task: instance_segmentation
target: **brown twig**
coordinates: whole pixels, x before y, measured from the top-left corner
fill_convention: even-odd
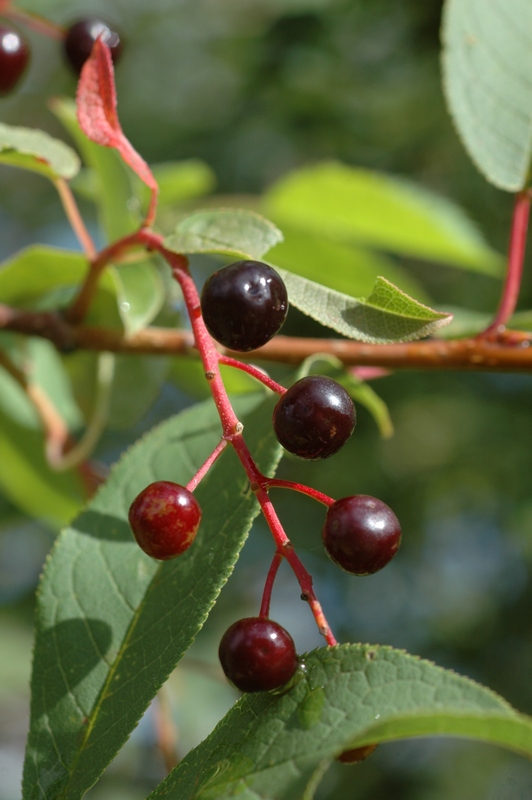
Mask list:
[[[369,366],[395,370],[430,370],[528,372],[532,371],[532,336],[507,331],[507,335],[495,338],[471,338],[455,340],[443,340],[433,339],[407,343],[385,344],[369,344],[339,339],[321,339],[277,336],[262,348],[245,354],[222,350],[225,354],[254,361],[261,360],[296,365],[313,354],[320,353],[335,355],[345,366]],[[59,313],[19,310],[0,304],[0,328],[48,339],[62,352],[79,349],[137,354],[197,355],[192,334],[188,331],[153,327],[142,330],[131,336],[114,329],[70,325]]]

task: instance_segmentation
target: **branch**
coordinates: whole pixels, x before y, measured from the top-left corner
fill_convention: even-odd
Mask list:
[[[236,353],[220,348],[223,354],[253,361],[261,360],[296,365],[315,353],[334,354],[345,366],[368,366],[388,369],[473,371],[488,372],[532,372],[532,348],[529,335],[509,332],[508,336],[497,338],[471,338],[455,340],[442,340],[434,339],[405,343],[375,345],[339,339],[323,339],[277,336],[262,348],[248,353]],[[58,312],[36,312],[16,309],[0,304],[0,328],[24,334],[37,336],[50,340],[61,353],[79,349],[137,354],[197,356],[193,335],[190,331],[151,327],[130,336],[114,329],[70,325]]]

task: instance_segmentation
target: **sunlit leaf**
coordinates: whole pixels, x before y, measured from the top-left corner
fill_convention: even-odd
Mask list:
[[[503,259],[488,247],[477,229],[460,209],[449,201],[408,181],[363,169],[357,169],[335,162],[326,162],[299,170],[283,178],[266,193],[262,207],[265,213],[281,226],[287,225],[313,236],[319,235],[405,256],[444,263],[493,275],[501,275]]]
[[[252,211],[241,209],[211,209],[197,212],[183,219],[178,225],[175,232],[164,240],[164,246],[173,252],[186,254],[201,253],[217,253],[237,256],[252,259],[259,259],[276,244],[282,241],[282,234],[270,221]]]
[[[529,182],[532,154],[532,86],[530,82],[532,71],[532,51],[530,39],[532,28],[532,5],[526,0],[506,0],[495,3],[487,3],[476,0],[446,0],[442,28],[443,50],[443,84],[448,105],[459,134],[473,162],[489,181],[499,188],[509,191],[519,191]]]
[[[245,800],[280,800],[313,795],[307,789],[315,783],[316,770],[345,750],[367,744],[423,735],[444,735],[467,736],[532,756],[532,720],[514,711],[506,702],[489,690],[450,671],[391,648],[356,644],[317,650],[303,658],[305,669],[291,688],[278,694],[264,693],[244,696],[203,743],[189,753],[164,782],[149,796],[149,800],[228,800],[237,796]],[[311,697],[312,713],[307,712]]]
[[[287,288],[290,303],[304,313],[326,326],[350,338],[373,343],[385,343],[418,339],[428,335],[451,320],[452,316],[444,312],[437,312],[411,298],[385,279],[378,278],[371,295],[365,299],[356,299],[332,290],[276,267],[284,281]]]
[[[193,546],[175,561],[154,562],[139,549],[126,522],[129,506],[139,491],[154,480],[163,479],[186,484],[219,441],[221,434],[219,417],[211,400],[169,419],[132,447],[113,470],[111,477],[72,526],[63,531],[48,562],[39,593],[32,688],[31,723],[24,778],[24,799],[77,800],[84,795],[126,740],[156,692],[195,638],[231,571],[259,508],[246,474],[229,446],[195,492],[203,512],[202,523]],[[280,458],[280,448],[273,435],[270,421],[273,402],[262,393],[241,398],[234,404],[245,425],[248,442],[261,470],[270,475]]]

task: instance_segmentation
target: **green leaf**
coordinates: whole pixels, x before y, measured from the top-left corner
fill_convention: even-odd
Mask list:
[[[332,290],[275,266],[285,283],[290,303],[304,313],[326,326],[350,338],[371,343],[386,343],[415,340],[431,334],[437,329],[450,322],[453,316],[443,312],[437,312],[411,298],[384,278],[378,278],[370,296],[365,299],[356,299]]]
[[[144,554],[134,542],[127,521],[128,506],[141,489],[158,478],[186,484],[218,442],[221,434],[218,416],[212,400],[189,409],[159,426],[127,452],[86,510],[71,527],[63,531],[47,565],[39,593],[33,677],[30,733],[25,765],[24,799],[74,800],[83,796],[125,741],[149,703],[199,631],[233,567],[258,509],[246,475],[229,446],[195,492],[204,514],[195,544],[178,559],[158,563]],[[246,427],[247,439],[261,470],[270,475],[280,458],[280,448],[272,433],[270,420],[273,402],[262,394],[240,398],[234,405]]]
[[[117,355],[115,359],[115,368],[108,423],[110,428],[124,430],[137,424],[160,394],[162,390],[170,365],[170,358],[163,356]],[[206,383],[203,370],[203,383]]]
[[[52,344],[46,340],[35,337],[29,337],[22,342],[15,340],[12,346],[2,338],[2,349],[6,350],[17,365],[23,368],[33,384],[40,385],[71,431],[81,426],[83,422],[82,416],[73,396],[69,379],[61,358]],[[6,415],[20,425],[42,431],[42,424],[33,405],[20,385],[5,370],[0,370],[0,406]]]
[[[33,517],[40,519],[55,528],[65,524],[79,511],[84,499],[84,494],[80,477],[74,472],[57,473],[52,471],[46,461],[44,454],[44,438],[40,431],[30,429],[19,424],[0,410],[0,451],[2,455],[0,462],[0,487],[3,494],[23,512]]]
[[[370,293],[378,276],[382,276],[407,293],[415,296],[427,304],[430,300],[421,284],[390,258],[348,243],[337,242],[308,232],[302,232],[283,225],[284,241],[275,247],[269,255],[270,259],[283,268],[335,290],[353,296],[364,296]]]
[[[62,141],[51,137],[44,131],[19,127],[15,127],[0,123],[0,163],[16,166],[36,172],[45,176],[52,180],[59,178],[69,179],[76,175],[80,167],[80,161],[76,153]]]
[[[211,209],[197,212],[185,218],[178,224],[175,232],[164,240],[164,246],[173,252],[189,254],[198,253],[216,253],[252,259],[259,259],[283,238],[281,232],[268,220],[256,213],[245,209]]]
[[[159,186],[158,205],[164,205],[168,206],[180,204],[187,200],[208,194],[214,189],[216,181],[213,171],[206,163],[198,159],[189,159],[184,161],[166,162],[153,165],[153,174]]]
[[[422,735],[446,735],[467,736],[507,747],[528,756],[532,756],[532,719],[519,714],[497,695],[468,679],[397,650],[365,645],[345,645],[332,648],[323,648],[303,657],[305,669],[290,689],[279,694],[265,693],[243,696],[207,739],[190,753],[160,786],[149,796],[149,800],[227,800],[238,796],[242,800],[278,800],[303,796],[306,788],[315,783],[315,772],[346,749],[389,740]]]
[[[502,275],[503,259],[486,244],[476,228],[459,208],[449,201],[409,182],[366,170],[353,168],[334,162],[325,162],[295,172],[282,179],[266,193],[263,203],[264,212],[281,226],[287,225],[313,236],[320,235],[406,256],[429,260],[497,276]]]
[[[0,266],[0,295],[2,302],[17,307],[47,310],[51,310],[64,307],[72,300],[88,269],[87,259],[81,254],[62,250],[52,247],[37,245],[22,250]],[[97,290],[86,319],[86,324],[119,327],[120,321],[117,311],[116,288],[112,275],[106,272],[100,277]]]
[[[127,334],[131,335],[147,326],[155,317],[163,305],[165,298],[165,285],[154,259],[144,259],[138,262],[125,264],[109,268],[111,272],[116,286],[119,312]]]
[[[470,157],[485,178],[499,188],[515,192],[525,187],[529,181],[532,152],[532,96],[530,82],[532,71],[532,51],[529,34],[532,29],[532,7],[527,0],[507,0],[503,3],[479,3],[475,0],[447,0],[444,9],[442,32],[443,49],[442,60],[444,89],[449,109],[459,134]]]

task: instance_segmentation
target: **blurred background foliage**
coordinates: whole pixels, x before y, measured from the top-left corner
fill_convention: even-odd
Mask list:
[[[88,13],[101,13],[123,30],[127,45],[117,72],[119,111],[125,133],[149,162],[188,161],[191,187],[169,203],[168,227],[189,207],[204,203],[258,205],[257,195],[292,169],[332,159],[410,179],[460,204],[494,249],[505,252],[512,198],[488,185],[469,163],[445,110],[438,74],[440,2],[349,0],[91,0],[27,0],[25,7],[65,24]],[[384,440],[364,407],[353,439],[335,458],[317,465],[284,458],[279,476],[307,483],[336,497],[360,492],[376,495],[393,507],[403,524],[403,547],[394,562],[380,574],[360,580],[341,573],[322,554],[317,507],[308,498],[281,491],[274,497],[285,527],[315,578],[317,593],[340,640],[376,642],[401,647],[474,678],[496,690],[519,709],[532,714],[531,547],[530,443],[532,439],[529,376],[404,373],[394,374],[371,384],[389,406],[396,435]],[[53,541],[59,521],[79,502],[80,482],[65,475],[48,496],[40,433],[32,414],[10,397],[4,381],[0,406],[0,478],[6,494],[0,500],[0,800],[17,800],[27,719],[34,594],[41,565]],[[532,794],[532,765],[495,748],[454,740],[416,740],[384,746],[358,767],[332,766],[318,791],[317,798],[365,800],[523,800]],[[181,754],[203,738],[234,700],[234,691],[221,680],[215,651],[222,632],[235,618],[256,612],[272,542],[261,523],[256,524],[234,574],[198,640],[169,681],[167,695],[177,726]],[[122,356],[117,362],[109,425],[94,454],[103,464],[111,464],[135,437],[202,395],[202,384],[195,364]],[[35,175],[0,167],[0,256],[5,259],[34,242],[77,248],[51,186]],[[52,95],[74,96],[76,82],[64,65],[57,43],[32,33],[33,61],[19,93],[1,100],[1,121],[35,127],[68,138],[45,102]],[[489,312],[497,302],[501,283],[489,275],[432,264],[419,259],[394,258],[393,266],[424,300]],[[141,800],[165,774],[156,744],[157,706],[152,707],[123,751],[89,795],[92,800]],[[289,570],[282,570],[274,593],[272,616],[291,631],[300,651],[322,644]],[[75,385],[70,410],[73,431],[94,397],[95,356],[80,353],[62,360]],[[325,335],[320,327],[291,310],[286,332],[302,335]],[[171,292],[156,321],[161,325],[178,320],[180,298]],[[29,494],[43,493],[41,520],[26,516]],[[28,467],[14,456],[13,442],[23,442],[35,483],[24,483]],[[213,267],[213,260],[198,257],[192,264],[200,282]],[[531,270],[526,271],[520,308],[532,305]],[[87,201],[82,209],[96,231],[94,207]],[[246,390],[247,379],[232,375],[234,391]],[[90,197],[88,176],[78,181],[79,191]],[[291,373],[278,366],[270,372],[281,381]],[[53,372],[55,355],[47,353],[49,371]],[[194,198],[213,191],[223,198]],[[27,499],[18,502],[14,484]]]

